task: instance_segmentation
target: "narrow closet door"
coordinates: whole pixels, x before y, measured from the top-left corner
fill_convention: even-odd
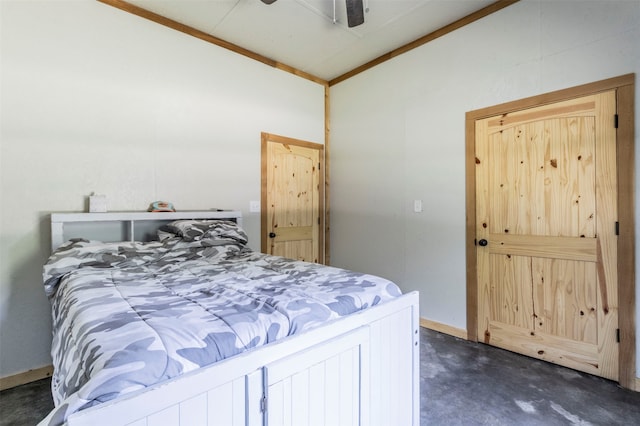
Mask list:
[[[323,187],[324,183],[322,169],[324,147],[321,145],[264,133],[262,137],[262,200],[261,247],[263,252],[295,259],[323,263],[323,240],[322,236],[323,222]]]

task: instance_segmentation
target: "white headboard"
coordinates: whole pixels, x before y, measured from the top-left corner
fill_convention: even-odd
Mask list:
[[[97,213],[51,213],[51,233],[52,251],[70,238],[82,238],[113,242],[118,241],[148,241],[156,239],[156,232],[159,227],[174,220],[185,219],[221,219],[232,220],[242,227],[242,215],[240,211],[213,210],[209,211],[150,212],[119,212]]]

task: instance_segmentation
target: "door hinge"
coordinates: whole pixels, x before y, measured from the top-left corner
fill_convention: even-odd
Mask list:
[[[614,128],[618,129],[618,124],[619,118],[618,114],[615,114],[614,117]]]
[[[617,220],[615,223],[615,235],[618,236],[619,236],[619,223]]]
[[[265,394],[263,394],[260,402],[260,406],[261,412],[265,413],[267,410],[267,398]]]
[[[620,343],[620,329],[618,329],[620,328],[616,329],[616,342],[619,343]]]

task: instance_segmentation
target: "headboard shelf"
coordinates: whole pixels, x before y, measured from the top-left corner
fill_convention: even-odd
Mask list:
[[[210,210],[204,211],[152,212],[118,212],[96,213],[51,213],[51,227],[52,251],[71,238],[86,236],[105,241],[148,241],[154,239],[158,228],[163,224],[174,220],[185,219],[221,219],[232,220],[242,226],[242,215],[241,211],[225,210]]]

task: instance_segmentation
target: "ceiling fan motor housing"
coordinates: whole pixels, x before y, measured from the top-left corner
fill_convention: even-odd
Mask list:
[[[354,27],[360,25],[364,23],[364,13],[363,0],[346,0],[346,7],[348,27]],[[260,0],[265,4],[269,5],[275,2],[277,0]],[[335,9],[335,2],[334,7]]]
[[[364,23],[364,15],[363,0],[346,0],[346,7],[347,15],[348,27],[354,27],[360,25]]]

